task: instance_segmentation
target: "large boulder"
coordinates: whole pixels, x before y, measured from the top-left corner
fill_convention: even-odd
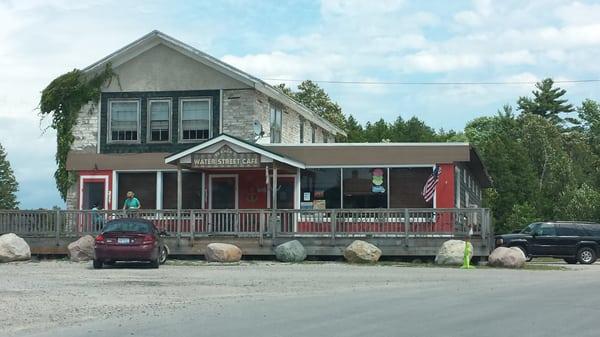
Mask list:
[[[90,235],[86,235],[73,242],[68,245],[68,250],[70,259],[75,262],[88,261],[94,259],[94,237]]]
[[[435,263],[441,265],[462,265],[463,263],[465,247],[465,241],[459,240],[448,240],[443,243],[437,254],[435,258]],[[473,254],[473,246],[469,241],[470,249],[470,254],[469,259],[471,259]]]
[[[499,247],[494,249],[488,258],[488,264],[489,266],[505,268],[522,268],[525,264],[526,258],[522,250],[516,247],[506,248],[508,247]]]
[[[0,236],[0,262],[22,261],[31,259],[31,251],[29,245],[20,237],[12,233],[11,233]]]
[[[378,261],[382,253],[380,249],[374,245],[364,241],[360,240],[356,240],[344,249],[344,256],[347,261],[351,263],[374,263]]]
[[[236,246],[231,244],[221,243],[209,243],[206,249],[205,256],[206,260],[210,262],[239,262],[242,256],[242,250]]]
[[[306,251],[302,244],[298,240],[294,240],[278,245],[275,250],[276,259],[283,262],[301,262],[306,259],[307,255]]]

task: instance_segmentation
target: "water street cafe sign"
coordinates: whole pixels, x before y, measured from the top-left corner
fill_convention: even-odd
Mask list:
[[[191,168],[247,168],[260,167],[260,155],[256,153],[240,153],[236,152],[227,145],[224,145],[213,153],[196,153],[192,154],[192,161]]]

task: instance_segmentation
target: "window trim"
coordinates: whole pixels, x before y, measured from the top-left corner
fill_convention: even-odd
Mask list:
[[[126,99],[122,99],[108,99],[107,129],[107,144],[141,144],[141,100],[138,98]],[[137,102],[137,140],[113,140],[112,137],[112,122],[111,124],[112,116],[112,103],[129,103],[131,102]]]
[[[147,143],[171,143],[173,138],[172,135],[172,117],[173,113],[172,108],[172,98],[148,98],[147,101],[146,117],[147,123]],[[152,132],[151,127],[152,118],[151,120],[151,112],[150,107],[153,102],[167,102],[169,107],[168,120],[168,127],[169,135],[167,141],[152,141],[151,136]]]
[[[212,115],[213,113],[212,108],[213,110],[212,98],[204,96],[202,97],[183,97],[179,98],[178,121],[178,139],[179,143],[199,143],[203,142],[212,138],[213,132],[213,119]],[[184,102],[193,102],[196,101],[207,101],[209,104],[209,127],[208,138],[204,139],[189,139],[187,140],[183,139],[183,132],[182,123],[183,111],[182,107]]]

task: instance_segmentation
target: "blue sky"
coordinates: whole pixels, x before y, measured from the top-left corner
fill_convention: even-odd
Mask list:
[[[55,133],[51,130],[43,131],[49,122],[40,120],[36,110],[41,90],[55,77],[74,68],[83,68],[155,28],[263,79],[307,79],[333,81],[501,82],[510,81],[534,82],[548,76],[561,80],[600,78],[600,1],[594,1],[354,1],[350,0],[296,1],[124,1],[97,0],[89,1],[14,1],[0,0],[0,142],[5,147],[20,184],[19,198],[22,208],[63,206],[54,185]],[[370,120],[419,117],[435,128],[460,129],[470,120],[478,116],[494,114],[503,104],[514,104],[518,96],[528,94],[534,85],[473,85],[429,86],[321,84],[348,114],[352,114],[362,122]],[[572,103],[579,104],[583,98],[599,99],[600,83],[586,84],[563,84]]]

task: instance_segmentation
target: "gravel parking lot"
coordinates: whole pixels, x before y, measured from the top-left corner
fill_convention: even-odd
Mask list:
[[[75,263],[59,260],[37,262],[0,264],[0,336],[22,336],[44,332],[50,336],[53,329],[77,326],[92,322],[116,319],[125,323],[138,317],[163,318],[180,310],[206,310],[214,314],[227,311],[227,305],[251,300],[290,299],[314,296],[333,299],[344,294],[380,291],[407,295],[460,297],[468,294],[483,301],[495,296],[531,288],[552,291],[570,284],[595,284],[600,276],[600,266],[569,266],[562,264],[565,270],[502,270],[486,268],[467,270],[388,263],[372,266],[361,266],[332,262],[310,262],[299,264],[287,264],[272,262],[244,262],[234,265],[209,264],[199,261],[171,261],[157,270],[140,265],[117,266],[100,270],[93,270],[90,263]]]

